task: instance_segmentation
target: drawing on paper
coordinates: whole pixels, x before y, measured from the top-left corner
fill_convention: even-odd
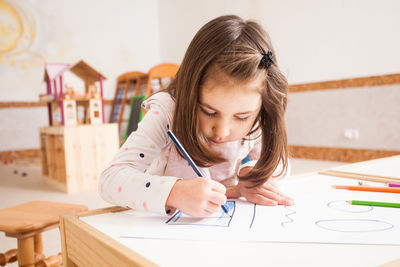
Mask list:
[[[285,217],[289,220],[287,221],[281,222],[281,226],[284,227],[286,227],[286,224],[293,223],[294,221],[294,220],[291,216],[297,213],[296,212],[296,211],[288,206],[284,206],[285,209],[289,211],[289,213],[285,214]]]
[[[348,203],[344,200],[339,200],[335,201],[331,201],[327,203],[327,206],[332,209],[339,211],[350,213],[361,213],[368,212],[373,210],[373,207],[369,206],[357,205],[352,205]]]
[[[168,220],[165,222],[169,225],[191,225],[210,226],[229,227],[231,221],[234,215],[235,211],[235,201],[227,201],[225,205],[228,212],[231,216],[227,215],[221,208],[220,212],[208,217],[197,218],[185,215],[180,211],[176,213]]]
[[[332,218],[317,218],[309,222],[314,225],[325,230],[347,233],[376,232],[383,231],[391,229],[395,226],[392,223],[374,218],[344,218],[339,215],[336,215]],[[269,218],[268,220],[274,225],[279,225],[283,228],[286,228],[295,223],[296,207],[294,206],[281,206],[279,207],[275,207],[274,214],[275,218]],[[369,206],[351,205],[344,200],[334,200],[326,203],[326,207],[344,214],[367,214],[374,211],[374,207]],[[252,228],[257,220],[264,220],[261,218],[256,218],[257,214],[257,208],[262,208],[254,204],[252,218],[249,228]]]
[[[251,222],[249,228],[252,228],[256,214],[256,208],[257,204],[254,204],[253,207],[253,213]]]
[[[286,228],[288,224],[294,223],[294,219],[292,216],[296,214],[296,211],[294,206],[277,206],[279,207],[274,207],[275,209],[279,209],[284,211],[284,220],[279,222],[280,226],[284,228]],[[251,222],[249,228],[252,228],[255,221],[255,219],[257,211],[257,204],[254,204],[253,207],[253,213]],[[282,215],[281,212],[278,211],[276,214]]]
[[[332,231],[341,232],[351,233],[370,232],[375,232],[387,230],[391,229],[395,226],[390,223],[384,221],[371,219],[329,219],[325,220],[319,220],[315,222],[315,225],[323,229]]]
[[[319,220],[315,222],[315,225],[323,229],[332,231],[352,233],[369,232],[374,232],[388,230],[395,226],[391,223],[380,220],[374,219],[327,219],[323,220]],[[339,200],[335,201],[331,201],[327,203],[328,207],[342,212],[349,213],[365,213],[373,211],[375,209],[371,206],[352,205],[343,200]]]

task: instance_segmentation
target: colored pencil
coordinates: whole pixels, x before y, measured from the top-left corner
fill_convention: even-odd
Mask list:
[[[357,173],[341,171],[333,170],[324,170],[326,171],[321,171],[317,173],[319,174],[333,176],[347,178],[361,180],[376,182],[385,183],[399,184],[400,182],[400,178],[394,177],[381,176],[368,174]]]
[[[338,189],[343,189],[359,191],[381,192],[390,193],[400,193],[400,188],[381,187],[362,186],[354,186],[338,185],[334,185],[331,187]]]
[[[190,156],[184,148],[180,142],[170,129],[167,133],[172,140],[176,146],[183,155],[188,162],[199,177],[204,177],[204,176],[199,169]],[[221,205],[221,207],[225,213],[229,216],[231,215],[228,212],[228,211],[224,205]]]
[[[363,205],[372,206],[389,207],[400,208],[400,203],[381,202],[365,201],[355,200],[346,201],[349,203],[349,204],[356,205]]]
[[[364,182],[360,181],[358,181],[358,185],[361,186],[372,186]],[[400,184],[394,184],[390,183],[385,185],[389,186],[387,187],[400,187]]]

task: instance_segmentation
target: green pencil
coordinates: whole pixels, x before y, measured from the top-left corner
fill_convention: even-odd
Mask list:
[[[400,203],[396,203],[382,202],[362,201],[358,200],[349,200],[351,201],[346,201],[350,204],[355,205],[359,205],[376,206],[387,207],[400,208]]]

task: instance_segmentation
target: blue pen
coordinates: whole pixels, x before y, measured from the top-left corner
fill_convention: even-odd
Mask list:
[[[188,162],[199,177],[204,177],[204,176],[191,158],[177,138],[172,132],[171,130],[168,130],[168,134],[176,146],[183,155]],[[225,213],[229,215],[228,211],[224,205],[221,205],[221,207]]]

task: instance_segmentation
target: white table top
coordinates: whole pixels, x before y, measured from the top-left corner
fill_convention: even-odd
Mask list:
[[[365,267],[380,266],[386,263],[400,258],[400,245],[371,245],[330,243],[286,242],[269,242],[235,241],[220,240],[216,241],[182,240],[149,239],[145,238],[120,238],[113,235],[114,239],[157,264],[164,266],[336,266],[361,266]],[[396,177],[400,177],[400,156],[342,166],[332,169],[382,175]],[[312,186],[308,183],[301,183],[316,173],[293,176],[289,178],[288,183],[304,184],[299,190],[312,192]],[[89,224],[101,231],[103,230],[88,220]],[[400,235],[394,238],[400,244]],[[393,209],[393,212],[400,213],[400,209]],[[321,174],[321,179],[325,178]]]

